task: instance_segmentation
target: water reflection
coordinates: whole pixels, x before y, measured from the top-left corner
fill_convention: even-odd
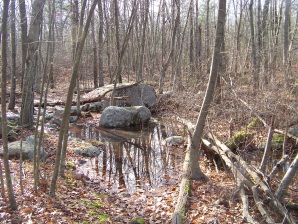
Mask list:
[[[86,139],[95,139],[104,142],[105,146],[103,152],[96,158],[92,158],[78,169],[82,170],[88,177],[101,179],[115,187],[125,187],[130,193],[139,188],[145,189],[159,187],[165,184],[171,184],[171,178],[178,178],[177,166],[182,164],[184,158],[182,149],[169,147],[163,144],[163,140],[167,137],[175,134],[172,127],[168,127],[160,123],[153,123],[141,129],[129,130],[118,130],[112,129],[102,130],[95,127],[82,127],[78,129],[71,128],[70,136]]]

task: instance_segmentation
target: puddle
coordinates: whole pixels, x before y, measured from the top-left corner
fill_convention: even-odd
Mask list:
[[[117,188],[126,188],[128,192],[133,192],[140,188],[146,190],[153,188],[157,188],[166,185],[174,185],[179,177],[178,172],[183,163],[184,157],[184,146],[167,146],[163,143],[166,137],[178,134],[173,130],[178,130],[178,128],[166,126],[161,123],[150,123],[148,127],[137,130],[122,130],[108,129],[102,130],[94,126],[84,127],[74,127],[70,128],[70,136],[83,139],[95,139],[104,143],[104,149],[98,157],[94,158],[85,158],[86,162],[77,168],[92,179],[97,179],[106,183],[110,186]]]

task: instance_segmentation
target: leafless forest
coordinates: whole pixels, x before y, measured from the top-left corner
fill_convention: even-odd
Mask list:
[[[0,175],[1,179],[0,222],[7,223],[228,223],[297,223],[298,217],[298,39],[298,2],[294,0],[185,0],[0,0],[1,32],[1,141]],[[161,173],[161,178],[164,184],[154,192],[144,189],[130,192],[119,182],[115,191],[109,190],[114,183],[101,180],[100,184],[80,171],[70,161],[86,161],[71,151],[75,144],[68,139],[76,128],[70,120],[73,107],[77,106],[78,124],[97,126],[102,113],[90,113],[82,110],[82,104],[95,101],[84,98],[84,94],[109,84],[113,87],[109,102],[112,107],[122,96],[113,96],[120,83],[145,84],[154,88],[156,95],[156,105],[150,109],[154,117],[165,121],[165,128],[160,130],[159,139],[170,126],[172,135],[183,135],[184,141],[183,146],[175,146],[169,150],[161,147],[161,152],[166,154],[181,151],[175,156],[184,158],[175,166],[176,174]],[[98,157],[95,164],[111,156],[110,164],[115,163],[117,175],[130,166],[117,166],[116,162],[129,161],[133,169],[140,157],[144,158],[144,168],[150,188],[153,181],[150,165],[151,152],[144,150],[146,143],[136,141],[132,147],[121,145],[121,152],[94,139],[89,139],[91,143],[102,150],[105,157]],[[22,141],[34,134],[34,153],[32,161],[22,158]],[[47,112],[63,106],[58,127],[48,132]],[[18,158],[10,158],[9,144],[21,140],[21,148]],[[43,149],[47,154],[47,159],[41,160]],[[134,168],[133,174],[135,179],[140,176]],[[144,147],[136,150],[137,145]]]

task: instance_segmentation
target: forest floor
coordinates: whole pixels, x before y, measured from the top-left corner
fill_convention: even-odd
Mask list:
[[[10,166],[14,189],[18,207],[16,211],[10,211],[7,196],[0,199],[0,223],[7,223],[140,223],[135,218],[143,218],[146,223],[171,223],[171,218],[173,214],[179,192],[179,186],[181,178],[178,172],[176,176],[171,178],[170,183],[154,189],[138,189],[132,193],[121,187],[114,187],[100,179],[91,179],[79,175],[72,169],[66,169],[66,178],[58,178],[56,197],[52,199],[49,195],[49,187],[54,166],[55,152],[58,138],[56,133],[45,137],[44,147],[48,153],[47,163],[41,163],[41,172],[43,177],[40,181],[37,193],[33,189],[33,166],[31,162],[25,161],[23,165],[23,194],[21,191],[19,181],[19,173],[20,165],[18,160],[10,159]],[[242,205],[239,196],[235,196],[237,189],[233,176],[230,172],[223,169],[217,170],[212,161],[203,156],[200,159],[201,170],[209,177],[210,182],[191,181],[191,195],[189,199],[189,207],[184,223],[246,223],[242,218]],[[235,102],[225,98],[225,103],[220,106],[213,104],[208,117],[206,127],[222,140],[226,140],[231,135],[231,131],[235,133],[248,124],[253,118],[252,114]],[[204,87],[197,87],[186,90],[178,96],[173,96],[161,100],[156,116],[162,117],[181,116],[195,123],[203,97]],[[66,86],[67,80],[58,80],[56,88],[49,91],[49,100],[63,100],[66,95]],[[290,187],[291,190],[287,198],[288,203],[298,203],[298,178]],[[254,144],[256,145],[266,138],[267,130],[262,127],[257,130],[254,136]],[[262,155],[262,151],[243,151],[247,161],[254,161]],[[251,210],[251,215],[260,223],[265,222],[253,204]],[[74,158],[84,159],[77,155],[68,152],[66,160],[70,160]],[[93,121],[89,119],[88,122],[98,123],[98,116],[94,116]],[[23,134],[24,138],[34,132],[26,130]],[[292,214],[298,219],[298,213]],[[60,75],[60,79],[67,76]]]

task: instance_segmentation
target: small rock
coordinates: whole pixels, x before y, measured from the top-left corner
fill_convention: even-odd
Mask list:
[[[184,138],[181,136],[172,136],[170,137],[169,137],[165,139],[165,144],[168,145],[178,145],[184,143]]]
[[[293,128],[289,129],[288,133],[294,136],[298,137],[298,128]]]
[[[78,121],[78,116],[70,116],[70,123],[74,123]]]
[[[61,119],[55,118],[53,118],[52,123],[60,127],[61,125]]]

